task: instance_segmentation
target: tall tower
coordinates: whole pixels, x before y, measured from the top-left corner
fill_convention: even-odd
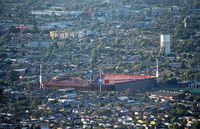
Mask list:
[[[171,38],[170,40],[170,35],[166,34],[161,34],[160,37],[160,52],[166,55],[168,55],[170,52],[170,44],[171,40],[170,42]]]
[[[89,79],[90,77],[89,81],[90,79],[90,84],[92,84],[92,72],[94,71],[90,70],[89,73]]]
[[[39,78],[40,88],[43,89],[44,87],[43,88],[42,77],[42,64],[40,64],[40,73]]]
[[[160,77],[159,76],[159,65],[157,57],[156,59],[156,78]]]
[[[101,93],[102,89],[102,84],[103,80],[102,77],[102,72],[103,71],[99,70],[99,81],[98,79],[99,83],[99,87],[101,89],[99,89]]]

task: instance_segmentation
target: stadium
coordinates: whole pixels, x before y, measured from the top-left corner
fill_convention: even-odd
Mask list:
[[[53,78],[50,80],[44,81],[43,84],[45,88],[52,88],[61,89],[72,88],[76,90],[80,90],[89,91],[98,90],[100,89],[104,91],[122,91],[128,89],[135,91],[142,91],[152,89],[156,84],[156,80],[155,76],[138,76],[130,75],[112,74],[102,74],[101,76],[97,76],[97,77],[91,84],[89,81],[81,79],[82,78],[77,77],[73,77],[66,75],[57,76]]]

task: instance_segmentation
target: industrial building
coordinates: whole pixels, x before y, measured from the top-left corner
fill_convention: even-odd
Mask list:
[[[166,34],[161,34],[160,37],[160,52],[166,55],[168,55],[170,52],[170,46],[171,42],[170,35]]]
[[[92,84],[87,81],[77,77],[71,77],[66,75],[62,76],[57,76],[50,80],[43,82],[44,87],[49,88],[63,89],[68,88],[73,88],[77,90],[100,90],[105,91],[103,90],[110,91],[123,91],[127,89],[129,89],[135,91],[143,91],[152,89],[156,84],[156,80],[154,76],[137,76],[129,75],[111,74],[104,74],[100,76],[92,83]]]

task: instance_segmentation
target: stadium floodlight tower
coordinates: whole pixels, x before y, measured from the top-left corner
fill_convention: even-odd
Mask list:
[[[42,81],[42,64],[40,64],[40,73],[39,77],[40,89],[43,89],[44,87]]]
[[[99,83],[99,88],[101,89],[99,89],[101,93],[102,89],[102,81],[103,83],[102,75],[102,71],[100,69],[99,74],[99,81],[98,79]]]
[[[93,73],[92,72],[94,71],[90,70],[89,73],[89,79],[90,77],[89,81],[90,79],[90,85],[92,82],[92,75]]]
[[[160,77],[159,76],[159,65],[158,58],[156,58],[156,78]]]

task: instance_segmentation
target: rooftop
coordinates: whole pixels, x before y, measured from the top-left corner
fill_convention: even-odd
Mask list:
[[[138,76],[133,75],[129,75],[115,74],[104,74],[103,77],[103,84],[113,84],[125,82],[140,80],[147,79],[156,78],[153,76],[148,76],[136,75]]]
[[[49,86],[53,86],[51,85],[58,86],[62,86],[66,87],[71,86],[83,87],[86,86],[86,87],[90,85],[88,81],[82,80],[81,78],[77,77],[72,77],[65,75],[61,75],[63,76],[57,76],[48,81],[44,82],[44,85]]]

